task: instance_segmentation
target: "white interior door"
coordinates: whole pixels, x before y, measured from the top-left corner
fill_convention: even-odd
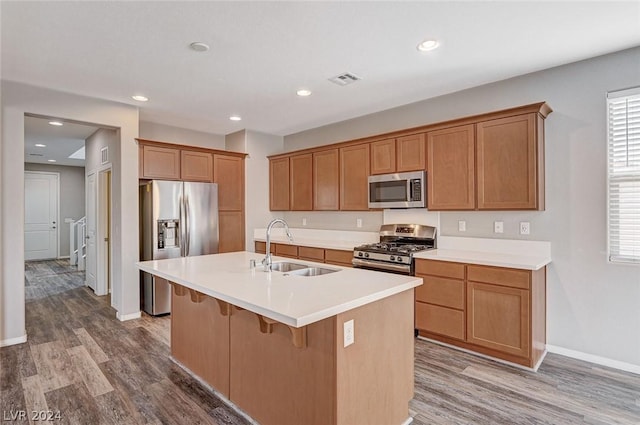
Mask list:
[[[97,220],[97,189],[96,174],[94,173],[87,176],[86,185],[86,268],[85,273],[86,285],[96,291],[97,260],[96,242]]]
[[[25,260],[37,260],[57,258],[58,232],[58,195],[59,177],[58,173],[30,172],[26,171],[25,176]]]

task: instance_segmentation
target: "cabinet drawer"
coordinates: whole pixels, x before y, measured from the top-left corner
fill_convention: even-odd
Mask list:
[[[298,254],[299,258],[304,259],[316,260],[324,263],[325,251],[323,248],[319,248],[299,246],[298,249]]]
[[[460,279],[465,279],[465,265],[460,263],[418,259],[416,262],[416,269],[415,267],[416,274],[425,274]]]
[[[462,310],[464,309],[464,300],[465,294],[464,285],[464,281],[432,276],[422,276],[424,284],[416,288],[416,300],[419,301]]]
[[[496,284],[497,285],[512,287],[524,289],[530,289],[530,280],[531,272],[526,270],[522,270],[506,268],[493,267],[469,265],[467,268],[467,280],[472,281]]]
[[[416,302],[416,328],[427,331],[462,340],[465,338],[465,327],[464,312],[444,307]]]
[[[255,252],[258,253],[266,254],[266,242],[259,241],[255,241]],[[270,250],[272,254],[275,254],[275,244],[271,243]]]
[[[298,257],[298,247],[294,245],[279,244],[275,244],[275,255],[296,258]]]
[[[353,251],[336,250],[330,249],[325,249],[325,262],[330,263],[335,263],[341,265],[351,266],[352,262],[353,255]]]

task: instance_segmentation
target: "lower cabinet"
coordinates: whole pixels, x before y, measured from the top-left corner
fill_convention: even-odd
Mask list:
[[[427,260],[418,260],[416,265],[417,275],[423,278],[423,285],[416,289],[416,312],[415,323],[420,335],[429,338],[529,367],[534,368],[545,352],[546,338],[546,267],[535,271]]]
[[[331,264],[346,267],[352,267],[352,263],[353,251],[318,248],[314,247],[298,246],[286,244],[271,243],[270,250],[273,255],[310,261]],[[266,243],[261,241],[255,241],[255,253],[266,254]]]
[[[245,250],[244,217],[244,211],[219,211],[219,253],[243,251]]]

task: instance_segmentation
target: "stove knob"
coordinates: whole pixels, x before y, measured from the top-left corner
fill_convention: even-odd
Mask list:
[[[364,255],[366,259],[367,258],[369,257],[369,253],[365,253]]]
[[[392,254],[392,256],[390,256],[390,260],[393,261],[395,260],[395,258]]]
[[[361,257],[363,256],[363,253],[362,252],[358,252],[358,256]]]
[[[402,257],[398,257],[397,259],[400,263],[401,262],[403,261],[402,258]]]

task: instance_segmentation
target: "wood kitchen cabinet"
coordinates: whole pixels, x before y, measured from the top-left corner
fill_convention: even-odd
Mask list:
[[[425,136],[422,132],[421,134],[412,135],[372,142],[370,145],[371,153],[371,175],[411,171],[424,170],[426,165],[425,144]]]
[[[308,261],[321,262],[346,267],[352,267],[353,250],[347,250],[326,249],[317,247],[298,246],[286,244],[271,243],[270,250],[272,254],[292,258],[297,258]],[[265,254],[266,252],[266,243],[262,241],[255,241],[255,252]]]
[[[386,139],[379,141],[370,143],[371,159],[370,171],[372,175],[394,173],[396,172],[396,139]]]
[[[271,159],[269,160],[270,168],[270,210],[275,211],[285,211],[290,210],[290,161],[289,157],[282,157],[284,158]]]
[[[181,163],[180,170],[180,179],[184,181],[207,182],[213,182],[213,161],[212,154],[208,152],[193,151],[187,150],[180,150],[180,159]]]
[[[477,205],[479,210],[495,210],[544,209],[544,141],[542,133],[543,118],[537,113],[526,114],[481,122],[477,123],[477,144],[476,151],[477,173]]]
[[[244,211],[219,211],[218,215],[219,219],[219,253],[241,251],[245,251],[245,239],[244,216]]]
[[[316,152],[313,153],[313,209],[326,211],[329,210],[337,210],[340,208],[339,199],[340,179],[339,181],[339,149],[330,149]]]
[[[356,145],[340,148],[340,210],[368,210],[368,179],[370,168],[370,149],[369,144]]]
[[[535,271],[418,259],[416,263],[416,275],[423,278],[424,284],[416,289],[415,301],[416,327],[422,336],[532,368],[536,367],[544,354],[546,342],[546,267]]]
[[[244,208],[244,193],[245,187],[244,180],[244,160],[240,157],[221,155],[223,154],[213,154],[213,181],[218,184],[218,205],[220,211],[242,211]]]
[[[313,154],[307,154],[291,156],[289,159],[290,169],[290,210],[296,210],[308,211],[313,209]]]
[[[427,163],[426,165],[425,133],[415,134],[416,135],[403,136],[396,139],[396,156],[397,162],[396,171],[401,172],[425,170]]]
[[[474,124],[448,128],[427,133],[427,144],[428,170],[427,187],[428,210],[474,210],[476,201],[475,190],[475,131]]]
[[[181,180],[180,166],[181,162],[180,153],[179,149],[164,147],[144,145],[141,149],[142,161],[142,178],[151,179]]]

